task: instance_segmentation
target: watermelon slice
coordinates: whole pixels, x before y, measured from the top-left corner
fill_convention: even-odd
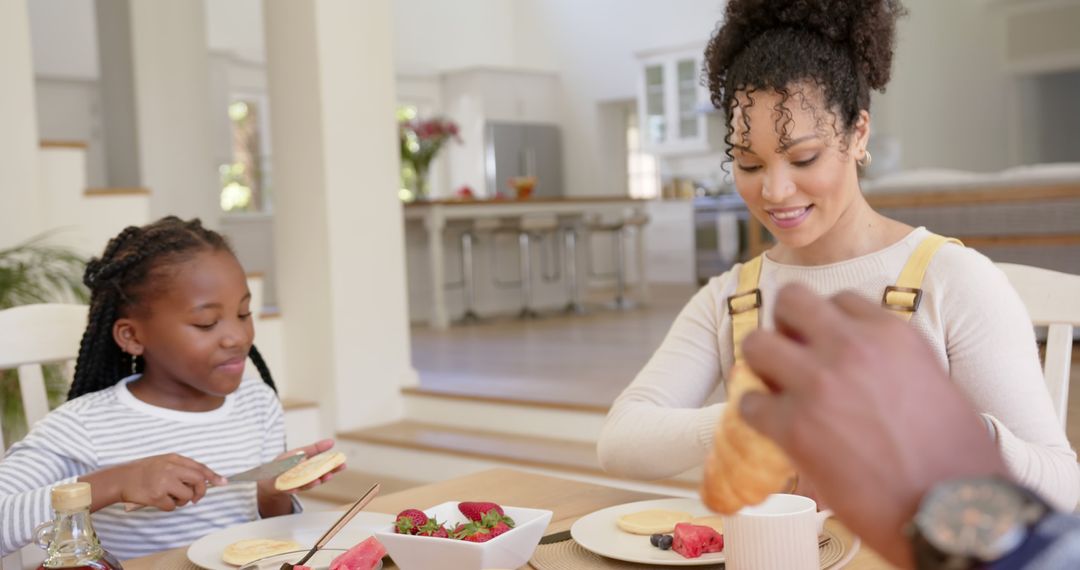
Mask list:
[[[705,553],[722,552],[724,545],[723,536],[711,527],[686,523],[680,523],[675,526],[672,549],[686,558],[696,558]]]
[[[371,570],[376,567],[381,559],[386,555],[386,551],[382,544],[374,537],[370,537],[334,559],[330,565],[329,570]]]

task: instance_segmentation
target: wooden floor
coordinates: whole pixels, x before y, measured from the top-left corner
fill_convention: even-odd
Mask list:
[[[455,326],[446,331],[434,331],[425,327],[414,327],[412,331],[412,355],[423,388],[453,393],[608,406],[643,366],[664,337],[678,312],[696,290],[688,286],[653,286],[651,303],[644,307],[623,311],[598,308],[583,316],[558,314],[527,321],[505,318],[469,325]]]
[[[467,396],[484,396],[549,402],[608,406],[637,373],[659,345],[681,308],[695,291],[692,287],[661,286],[653,288],[651,303],[644,307],[621,312],[597,309],[584,316],[551,315],[531,322],[508,318],[464,326],[456,326],[446,331],[433,331],[425,327],[415,327],[412,332],[413,359],[423,389]],[[1080,384],[1070,392],[1068,435],[1075,448],[1080,446]],[[1073,380],[1080,382],[1080,351],[1080,347],[1074,349]]]

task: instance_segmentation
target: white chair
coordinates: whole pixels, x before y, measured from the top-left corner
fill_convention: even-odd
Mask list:
[[[997,267],[1005,273],[1012,285],[1016,289],[1025,305],[1034,325],[1048,327],[1044,368],[1044,376],[1055,410],[1063,426],[1066,422],[1074,327],[1080,326],[1080,275],[1073,275],[1035,267],[1006,263],[996,263]]]
[[[49,410],[42,368],[42,364],[70,362],[77,358],[80,342],[87,323],[88,307],[84,305],[64,304],[37,304],[12,308],[0,311],[0,370],[17,369],[23,406],[28,424],[31,426],[47,414]],[[23,558],[21,553],[17,552],[0,560],[0,570],[23,570]],[[3,451],[2,434],[0,434],[0,451]],[[37,550],[36,545],[28,547]]]

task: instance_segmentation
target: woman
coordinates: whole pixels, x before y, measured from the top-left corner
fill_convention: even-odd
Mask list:
[[[674,475],[701,463],[725,404],[704,405],[735,361],[731,313],[738,313],[755,285],[760,294],[760,326],[772,327],[772,300],[783,283],[801,282],[823,296],[850,289],[879,301],[887,287],[894,286],[916,249],[933,234],[922,228],[913,228],[875,212],[860,192],[856,168],[869,162],[870,89],[883,90],[889,79],[896,19],[904,11],[897,0],[730,0],[723,23],[710,40],[705,55],[712,102],[725,113],[735,185],[753,215],[773,234],[777,242],[751,271],[741,264],[713,279],[691,299],[650,361],[613,405],[599,441],[600,460],[607,470],[625,476],[653,479]],[[1080,472],[1044,385],[1033,332],[1024,306],[1003,275],[986,257],[956,244],[945,244],[929,258],[918,303],[911,303],[910,323],[931,344],[938,359],[983,416],[989,432],[1018,480],[1037,490],[1059,507],[1072,509],[1080,496]],[[881,461],[890,461],[889,450],[882,450]]]

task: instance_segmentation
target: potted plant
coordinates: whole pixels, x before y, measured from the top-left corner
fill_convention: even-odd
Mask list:
[[[90,296],[80,280],[85,268],[85,260],[71,250],[47,243],[48,234],[36,237],[10,248],[0,250],[0,310],[27,304],[53,302],[88,302]],[[0,420],[4,437],[8,445],[21,438],[27,430],[16,370],[0,370]],[[44,366],[45,381],[51,407],[63,401],[67,391],[67,383],[60,365]]]
[[[460,143],[459,128],[455,122],[440,117],[421,119],[413,117],[399,119],[399,142],[402,167],[402,179],[408,194],[402,197],[409,201],[428,199],[429,194],[428,181],[431,163],[444,144],[451,139]]]

